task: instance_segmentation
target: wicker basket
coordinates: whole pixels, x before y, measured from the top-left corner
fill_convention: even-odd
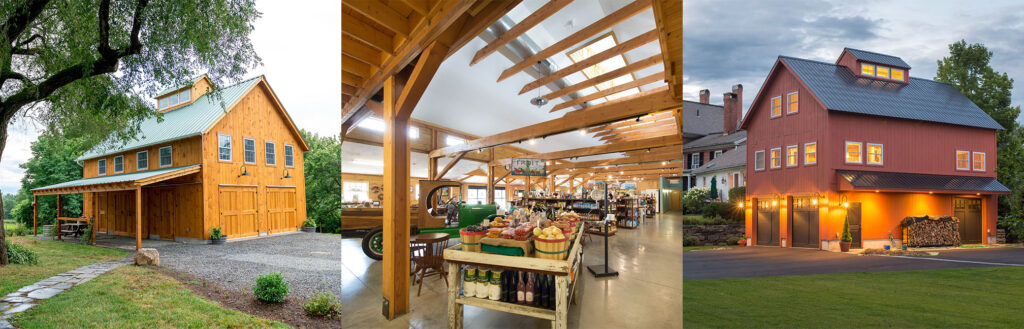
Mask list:
[[[571,239],[567,237],[561,239],[543,239],[536,237],[534,237],[535,254],[536,258],[562,260],[566,259]]]
[[[464,251],[477,252],[481,252],[481,248],[480,241],[486,235],[487,231],[477,232],[468,232],[463,230],[459,230],[462,247]]]

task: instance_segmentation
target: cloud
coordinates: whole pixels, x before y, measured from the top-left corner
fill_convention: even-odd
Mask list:
[[[31,156],[31,143],[37,139],[38,135],[34,126],[21,122],[9,125],[8,130],[8,135],[2,158],[0,161],[0,190],[4,193],[16,193],[20,188],[21,184],[21,180],[24,175],[24,170],[18,166],[26,162]]]

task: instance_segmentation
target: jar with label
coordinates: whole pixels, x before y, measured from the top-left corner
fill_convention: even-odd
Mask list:
[[[464,296],[475,296],[475,293],[477,270],[474,266],[467,266],[465,272],[464,281]]]
[[[484,299],[488,298],[489,292],[490,281],[489,280],[489,269],[481,268],[477,270],[477,275],[475,291],[475,297]]]
[[[501,291],[501,271],[496,269],[491,271],[491,275],[489,289],[489,299],[496,301],[500,299]]]

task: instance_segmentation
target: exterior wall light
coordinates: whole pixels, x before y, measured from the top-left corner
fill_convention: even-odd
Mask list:
[[[738,202],[737,206],[740,208],[744,208],[744,202]]]
[[[249,176],[251,175],[247,172],[246,166],[243,164],[240,169],[241,169],[242,173],[237,176],[238,177]]]

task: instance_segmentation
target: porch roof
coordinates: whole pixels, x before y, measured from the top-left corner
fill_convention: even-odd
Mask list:
[[[943,175],[908,173],[867,171],[837,170],[837,174],[840,178],[840,190],[869,190],[929,192],[964,193],[1009,194],[1009,189],[992,177]]]
[[[38,188],[30,190],[35,195],[72,194],[77,193],[100,192],[126,190],[131,190],[146,185],[199,172],[201,168],[200,164],[183,166],[130,173],[95,177],[75,180]]]

